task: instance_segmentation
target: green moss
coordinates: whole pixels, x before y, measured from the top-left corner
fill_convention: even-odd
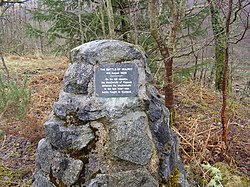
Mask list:
[[[19,169],[14,169],[7,167],[6,167],[1,164],[0,165],[0,186],[18,186],[27,187],[31,185],[31,181],[30,179],[24,180],[23,178],[27,175],[27,171]]]
[[[178,168],[176,166],[173,171],[171,173],[168,178],[168,182],[167,180],[166,184],[163,184],[167,187],[178,187],[182,186],[178,183],[179,179],[180,172]]]
[[[173,127],[173,124],[175,124],[175,110],[173,109],[169,109],[170,114],[170,118],[169,125],[171,127]]]
[[[222,178],[221,182],[223,186],[230,187],[248,187],[250,186],[250,182],[247,176],[232,168],[228,165],[224,163],[219,162],[214,165],[214,167],[218,168],[221,172],[222,176]]]

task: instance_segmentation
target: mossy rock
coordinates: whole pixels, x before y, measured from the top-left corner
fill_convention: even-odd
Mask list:
[[[178,168],[175,167],[173,171],[171,173],[168,178],[168,180],[166,184],[162,184],[163,187],[181,187],[181,184],[179,182],[180,170],[179,172]]]

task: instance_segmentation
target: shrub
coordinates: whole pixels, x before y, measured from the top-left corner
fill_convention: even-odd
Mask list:
[[[31,90],[27,88],[27,78],[24,79],[22,84],[19,86],[17,82],[10,80],[4,80],[0,74],[0,118],[4,115],[11,115],[14,117],[21,119],[25,116],[30,100],[31,96]]]
[[[207,163],[208,164],[201,164],[202,168],[203,168],[209,172],[210,172],[211,176],[211,178],[207,186],[212,187],[223,187],[223,185],[221,183],[222,179],[222,175],[220,170],[218,168],[214,167]]]

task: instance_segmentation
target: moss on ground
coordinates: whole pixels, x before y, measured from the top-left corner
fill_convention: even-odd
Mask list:
[[[1,162],[0,167],[0,186],[14,186],[27,187],[31,185],[31,181],[30,177],[24,177],[28,174],[27,171],[19,169],[14,169],[4,166]]]
[[[222,177],[222,178],[221,182],[223,186],[228,187],[249,187],[250,185],[250,181],[248,177],[248,176],[245,175],[234,169],[228,165],[224,163],[219,162],[217,163],[213,166],[217,168],[221,171]]]

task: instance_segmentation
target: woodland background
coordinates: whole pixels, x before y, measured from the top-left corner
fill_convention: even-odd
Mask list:
[[[43,124],[46,120],[51,110],[51,106],[57,99],[64,73],[69,62],[69,51],[80,44],[97,39],[118,39],[142,46],[148,56],[148,62],[154,77],[154,83],[161,92],[166,105],[171,111],[171,127],[180,136],[180,151],[190,179],[190,183],[194,186],[249,186],[250,164],[250,143],[249,139],[250,127],[250,61],[250,32],[249,28],[250,4],[249,0],[101,0],[76,0],[72,1],[60,0],[0,0],[0,7],[0,114],[0,186],[29,186],[34,168],[34,154],[37,143],[43,136]]]

